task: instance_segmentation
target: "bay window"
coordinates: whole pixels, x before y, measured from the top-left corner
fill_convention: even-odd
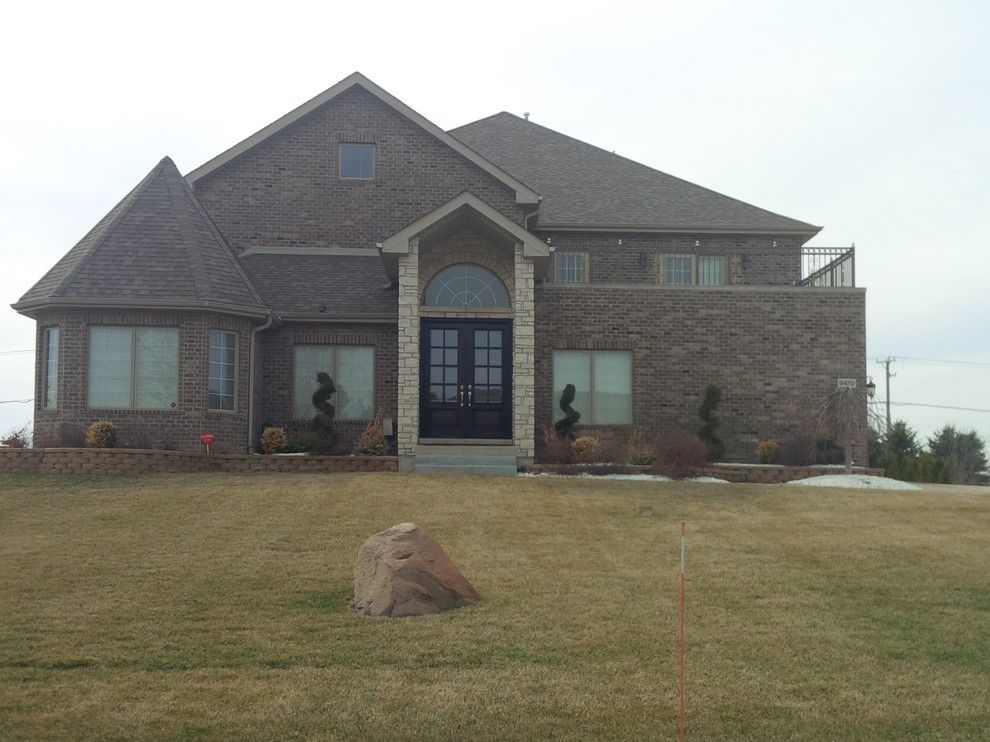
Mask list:
[[[209,330],[209,337],[208,409],[230,411],[235,409],[236,366],[237,350],[237,334],[233,332],[217,330]]]
[[[59,327],[45,328],[43,335],[42,382],[43,405],[45,409],[57,408],[58,375],[59,343]]]
[[[178,398],[178,329],[116,326],[93,326],[89,333],[89,407],[123,409],[168,409],[176,406]]]

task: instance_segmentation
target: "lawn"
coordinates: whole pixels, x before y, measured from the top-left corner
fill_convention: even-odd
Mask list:
[[[881,492],[761,486],[373,474],[281,476],[183,475],[93,479],[28,476],[0,476],[0,738],[447,738],[490,739],[671,737],[676,731],[677,574],[680,520],[688,523],[688,733],[695,738],[986,738],[990,731],[990,495],[976,491]],[[416,619],[370,619],[348,613],[354,555],[361,540],[380,529],[412,519],[433,534],[482,594],[482,603],[453,613]]]

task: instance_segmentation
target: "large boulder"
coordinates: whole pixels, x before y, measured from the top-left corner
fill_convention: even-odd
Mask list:
[[[355,568],[355,595],[352,607],[364,615],[402,617],[439,613],[475,603],[479,598],[478,593],[434,539],[414,523],[403,523],[369,537],[359,548]]]

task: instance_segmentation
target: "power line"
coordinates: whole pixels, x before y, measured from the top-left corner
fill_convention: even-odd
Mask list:
[[[912,363],[954,365],[975,367],[990,368],[990,362],[983,362],[945,359],[938,359],[915,357],[897,356],[894,360],[912,362]]]
[[[34,353],[34,349],[22,349],[18,350],[14,350],[0,351],[0,356],[3,356],[19,354]]]
[[[971,408],[965,407],[913,402],[890,401],[889,404],[897,406],[911,406],[963,411],[983,413],[990,413],[990,409]],[[881,403],[886,403],[886,400],[876,400]]]
[[[34,401],[33,397],[32,399],[24,399],[4,400],[0,400],[0,404],[15,403],[30,403]]]

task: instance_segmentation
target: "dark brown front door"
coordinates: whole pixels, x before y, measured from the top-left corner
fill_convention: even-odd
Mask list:
[[[457,320],[423,319],[421,333],[421,384],[420,401],[421,423],[420,436],[426,438],[462,438],[511,439],[511,322],[507,320]]]

